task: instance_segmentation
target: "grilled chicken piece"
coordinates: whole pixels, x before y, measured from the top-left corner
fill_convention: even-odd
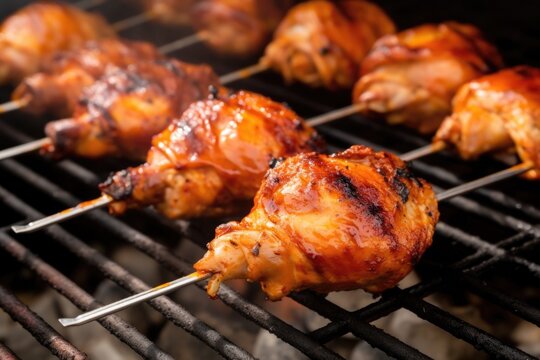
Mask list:
[[[25,77],[37,72],[43,59],[58,51],[71,49],[81,46],[85,41],[114,37],[114,31],[101,16],[84,12],[66,4],[50,2],[37,2],[23,8],[4,20],[0,28],[0,84],[10,83],[17,84]]]
[[[190,8],[198,1],[192,0],[143,0],[144,8],[145,6],[147,12],[152,15],[154,19],[163,24],[168,25],[188,25],[192,20],[190,17]]]
[[[211,48],[223,55],[245,57],[258,54],[267,43],[276,27],[293,1],[289,0],[203,0],[195,3],[192,8],[191,15],[193,25],[204,38]]]
[[[126,208],[154,205],[158,211],[170,218],[191,218],[203,216],[216,216],[234,212],[244,208],[253,198],[269,166],[279,158],[293,155],[302,152],[324,150],[324,143],[314,130],[310,128],[290,109],[261,95],[243,91],[236,94],[194,103],[164,131],[153,138],[153,146],[148,154],[147,161],[144,165],[119,172],[110,177],[101,187],[102,192],[111,196],[116,200],[109,208],[114,215],[124,212]]]
[[[80,102],[75,111],[73,118],[55,121],[47,124],[45,131],[52,143],[41,150],[43,154],[55,157],[70,155],[95,158],[112,155],[142,160],[150,147],[152,137],[163,130],[193,102],[207,97],[211,86],[218,86],[218,79],[209,66],[203,65],[192,65],[171,59],[161,59],[154,62],[142,62],[126,69],[112,68],[99,80],[85,90]]]
[[[47,113],[60,117],[64,117],[72,115],[84,88],[88,87],[105,74],[106,70],[114,66],[124,68],[141,61],[151,61],[163,58],[154,46],[148,43],[110,39],[96,41],[89,41],[80,48],[55,54],[43,64],[41,71],[24,79],[14,92],[12,96],[13,100],[24,99],[29,99],[24,111],[37,115]]]
[[[358,78],[360,64],[376,39],[383,35],[393,33],[396,29],[390,18],[377,6],[368,2],[359,0],[340,0],[335,2],[327,1],[312,1],[299,4],[290,10],[275,32],[273,41],[267,47],[262,63],[281,73],[288,82],[298,81],[313,87],[325,87],[331,89],[350,88]]]
[[[471,159],[488,152],[512,149],[516,149],[518,154],[524,162],[532,162],[538,169],[527,172],[525,176],[531,179],[540,179],[540,69],[527,66],[519,66],[479,78],[461,87],[453,101],[453,113],[444,120],[433,141],[442,141],[454,146],[464,159]]]
[[[215,296],[221,281],[237,278],[259,281],[263,290],[271,300],[278,300],[292,291],[308,289],[325,292],[360,288],[373,293],[379,293],[394,286],[409,273],[431,243],[439,214],[434,193],[428,182],[414,177],[399,158],[389,153],[377,152],[363,146],[354,146],[347,151],[330,156],[312,153],[291,157],[269,171],[255,198],[255,204],[249,215],[239,222],[230,222],[217,228],[215,239],[209,243],[207,253],[194,267],[199,272],[212,274],[207,290],[211,296]]]
[[[394,35],[388,35],[377,41],[362,65],[362,76],[355,86],[353,96],[353,102],[362,104],[368,112],[383,116],[392,124],[402,124],[416,129],[422,133],[433,133],[451,109],[451,100],[460,86],[469,81],[501,67],[503,62],[496,49],[485,40],[478,29],[470,25],[448,22],[437,25],[431,24],[419,26]]]

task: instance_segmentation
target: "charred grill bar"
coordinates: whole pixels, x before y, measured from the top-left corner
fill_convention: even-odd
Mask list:
[[[311,292],[302,292],[290,296],[297,302],[330,320],[329,324],[310,333],[304,333],[260,307],[250,302],[223,284],[218,295],[221,301],[256,325],[269,331],[312,358],[321,359],[342,358],[324,345],[349,332],[395,358],[424,359],[428,356],[369,323],[403,307],[423,319],[492,356],[516,359],[531,359],[530,355],[426,301],[425,297],[449,288],[472,293],[540,327],[540,310],[511,294],[484,283],[484,276],[499,273],[506,266],[511,266],[516,275],[523,273],[540,282],[540,265],[527,253],[537,251],[540,246],[540,209],[514,196],[508,191],[482,189],[469,196],[456,198],[445,206],[457,213],[465,214],[501,230],[505,236],[496,237],[480,236],[449,216],[444,216],[437,229],[433,247],[458,245],[463,250],[458,260],[439,266],[430,265],[431,273],[418,284],[405,289],[391,289],[374,303],[358,310],[350,312]],[[59,177],[71,178],[81,194],[85,194],[102,179],[100,174],[73,161],[65,161],[56,164],[30,156],[0,163],[0,177],[12,181],[0,184],[0,204],[3,213],[9,214],[0,225],[0,247],[23,266],[83,311],[99,306],[93,297],[54,267],[23,245],[27,238],[13,235],[8,229],[14,221],[22,222],[42,216],[47,205],[32,202],[13,182],[19,182],[33,194],[40,194],[40,198],[62,207],[77,204],[80,197],[56,184]],[[381,123],[355,116],[335,125],[322,127],[320,131],[336,149],[359,143],[379,149],[404,150],[392,147],[393,141],[404,142],[410,149],[427,144],[426,140],[408,131],[401,131]],[[74,228],[67,231],[57,225],[40,233],[40,242],[53,241],[132,294],[147,289],[148,285],[121,266],[84,242],[84,236]],[[110,217],[103,211],[97,211],[79,220],[135,247],[152,258],[164,268],[177,275],[183,275],[192,271],[190,263],[172,254],[169,248],[153,240],[152,235],[139,230],[120,219]],[[160,297],[149,304],[169,321],[192,334],[224,357],[234,359],[249,359],[253,356],[183,307],[166,297]],[[30,310],[7,289],[0,285],[0,307],[17,322],[24,326],[32,337],[60,358],[85,358],[85,354],[64,339],[41,318]],[[302,94],[277,82],[263,82],[252,78],[241,86],[288,102],[301,113],[318,114],[339,106],[324,105],[310,98],[312,94]],[[166,359],[171,357],[147,337],[113,314],[99,322],[102,326],[142,357]],[[415,172],[444,188],[464,183],[464,178],[444,166],[425,161],[414,162]],[[0,124],[0,140],[9,145],[27,142],[36,136],[36,130],[24,125],[24,132],[3,118]],[[139,214],[150,223],[177,232],[179,237],[187,237],[174,224],[163,221],[158,222],[154,213],[145,210]],[[9,348],[0,342],[0,358],[17,358]],[[209,238],[198,238],[190,232],[191,240],[197,244],[204,244]],[[348,130],[346,124],[367,132],[356,131]],[[191,291],[204,291],[204,285],[199,285]],[[448,156],[441,155],[437,158],[449,163]]]

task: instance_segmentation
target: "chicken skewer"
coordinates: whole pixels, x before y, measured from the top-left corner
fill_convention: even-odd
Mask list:
[[[103,77],[85,90],[80,102],[77,104],[72,118],[54,121],[45,126],[46,140],[39,140],[0,152],[0,158],[39,147],[42,154],[56,158],[71,155],[93,158],[113,155],[142,160],[151,143],[152,136],[163,130],[169,123],[171,119],[181,114],[192,102],[206,98],[215,87],[219,86],[217,77],[208,66],[187,64],[173,59],[163,59],[159,58],[153,61],[143,61],[133,64],[128,69],[112,68],[107,69]]]
[[[350,88],[353,84],[352,80],[358,78],[358,69],[364,57],[377,38],[395,32],[395,26],[389,17],[377,5],[361,0],[341,0],[334,2],[322,0],[317,0],[298,4],[290,10],[277,28],[272,41],[265,49],[265,54],[257,64],[224,76],[227,81],[231,82],[266,70],[273,69],[282,74],[287,82],[297,81],[313,87],[325,87],[331,89]]]
[[[253,197],[268,167],[279,158],[306,151],[322,151],[326,148],[320,137],[304,121],[288,108],[261,95],[243,91],[236,94],[194,103],[164,131],[153,139],[153,146],[149,152],[146,164],[116,173],[100,186],[103,196],[57,215],[34,222],[28,225],[12,228],[17,232],[35,231],[50,224],[98,207],[109,205],[111,213],[120,214],[128,208],[153,205],[168,218],[187,218],[220,215],[237,211],[242,204],[246,205]],[[258,138],[265,138],[261,143]]]
[[[72,318],[60,318],[60,323],[65,327],[81,325],[168,293],[193,283],[210,279],[206,289],[210,296],[215,297],[222,281],[234,278],[241,278],[260,282],[262,289],[271,300],[277,300],[291,292],[308,288],[323,292],[361,288],[369,292],[379,293],[394,286],[409,273],[431,243],[438,217],[437,203],[450,198],[521,173],[527,170],[526,166],[515,167],[442,192],[435,195],[426,182],[411,175],[402,161],[390,154],[376,153],[361,146],[355,146],[343,153],[331,156],[309,154],[292,157],[269,172],[255,199],[255,204],[250,214],[240,222],[233,222],[217,227],[215,240],[210,241],[206,255],[194,265],[196,271],[186,276]]]
[[[434,138],[432,144],[410,152],[402,156],[410,160],[432,154],[447,148],[455,148],[460,156],[466,160],[472,159],[487,153],[515,151],[524,163],[540,164],[540,90],[540,69],[528,66],[517,66],[489,75],[474,80],[462,86],[453,100],[453,113],[444,120]],[[532,179],[540,179],[540,173],[535,170],[526,173],[525,177]]]

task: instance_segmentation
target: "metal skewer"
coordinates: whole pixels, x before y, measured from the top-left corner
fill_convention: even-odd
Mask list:
[[[262,63],[258,63],[247,67],[230,73],[222,76],[221,75],[220,80],[221,84],[226,84],[242,79],[249,77],[255,74],[263,72],[269,69],[269,66]]]
[[[195,272],[176,280],[158,286],[140,293],[131,296],[111,304],[82,314],[74,318],[60,318],[59,322],[65,327],[80,325],[87,323],[108,315],[115,313],[133,305],[152,299],[193,283],[208,279],[212,275]]]
[[[98,198],[78,204],[77,206],[67,209],[58,213],[24,225],[15,225],[10,228],[16,233],[21,233],[32,232],[44,227],[64,221],[89,211],[106,206],[112,202],[113,198],[108,195],[104,194]]]
[[[0,150],[0,161],[9,158],[13,157],[38,150],[43,147],[51,143],[49,138],[43,138],[38,140],[33,141],[20,145],[9,148],[8,149]]]
[[[442,141],[437,141],[430,144],[412,151],[408,152],[399,156],[404,161],[410,161],[415,160],[428,155],[436,153],[441,151],[447,147],[446,143]]]
[[[65,327],[81,325],[122,310],[128,307],[168,293],[180,288],[196,282],[208,279],[213,274],[204,274],[195,272],[191,274],[178,279],[172,282],[166,283],[138,294],[129,297],[80,315],[74,318],[63,318],[59,319],[60,323]],[[436,195],[437,201],[442,201],[502,180],[514,176],[521,174],[533,168],[533,164],[528,162],[519,164],[507,169],[476,180],[444,191]]]
[[[163,54],[167,54],[204,41],[207,37],[206,33],[202,32],[198,33],[193,34],[158,47],[158,51]]]
[[[145,23],[150,21],[155,18],[155,14],[150,12],[145,12],[140,14],[132,16],[114,23],[111,26],[115,31],[120,32],[128,29]]]
[[[26,106],[31,101],[32,97],[31,98],[30,94],[19,99],[14,100],[1,104],[0,105],[0,114],[9,112],[20,109]]]

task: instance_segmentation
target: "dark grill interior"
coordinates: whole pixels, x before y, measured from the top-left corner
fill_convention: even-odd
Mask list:
[[[540,308],[522,289],[538,290],[540,275],[540,229],[536,225],[540,219],[538,184],[518,179],[512,179],[441,204],[441,219],[433,244],[417,267],[421,281],[410,287],[392,289],[367,306],[348,311],[319,295],[305,291],[291,296],[294,301],[329,319],[330,323],[310,333],[301,331],[227,286],[222,286],[217,303],[207,300],[210,307],[224,304],[253,329],[264,328],[311,358],[320,359],[342,358],[325,344],[350,333],[392,357],[412,359],[429,358],[417,349],[370,323],[403,308],[490,356],[515,359],[533,358],[508,340],[486,331],[429,302],[426,296],[442,293],[456,300],[471,293],[505,312],[540,326]],[[55,164],[32,154],[0,163],[0,244],[3,250],[0,255],[4,270],[0,276],[0,308],[28,331],[27,336],[35,338],[34,346],[44,346],[59,358],[84,358],[85,354],[56,331],[60,324],[48,323],[14,294],[29,286],[39,289],[52,287],[82,311],[98,306],[92,294],[100,280],[107,278],[130,293],[140,292],[156,284],[148,284],[108,257],[115,248],[126,242],[157,262],[170,279],[192,272],[189,254],[173,251],[180,242],[191,242],[202,248],[211,238],[212,230],[220,221],[168,222],[151,211],[134,211],[119,219],[111,217],[101,210],[34,234],[16,236],[8,229],[12,224],[26,222],[98,195],[96,185],[111,171],[127,165],[114,160],[96,162],[66,160]],[[540,59],[536,2],[491,1],[439,3],[417,0],[405,2],[378,1],[402,29],[423,23],[451,19],[475,23],[496,43],[509,65],[523,63],[540,66]],[[429,140],[409,130],[356,116],[352,116],[318,129],[332,145],[334,150],[360,144],[401,153],[427,144]],[[301,86],[284,86],[279,76],[267,73],[233,84],[233,88],[253,90],[287,103],[305,118],[348,104],[350,94],[307,89]],[[226,358],[253,358],[248,351],[232,341],[215,326],[199,318],[180,302],[162,296],[149,303],[165,320],[185,330]],[[493,159],[465,163],[449,152],[415,162],[413,166],[418,175],[433,183],[437,190],[445,189],[504,168],[505,164]],[[119,315],[102,319],[100,324],[142,357],[163,359],[171,357],[155,344],[156,329],[141,332],[127,324]],[[3,114],[0,124],[0,145],[4,148],[41,137],[46,119],[30,119],[20,113]],[[221,75],[253,62],[220,59],[200,44],[173,54],[187,62],[208,62]],[[160,45],[189,34],[189,29],[167,30],[155,24],[146,24],[121,33],[125,37],[150,41]],[[110,0],[95,9],[114,21],[137,13],[137,8]],[[26,1],[3,3],[0,12],[2,18]],[[0,358],[16,358],[10,349],[0,342]],[[183,290],[202,294],[204,286],[200,284]],[[9,99],[9,89],[2,88],[1,99]]]

